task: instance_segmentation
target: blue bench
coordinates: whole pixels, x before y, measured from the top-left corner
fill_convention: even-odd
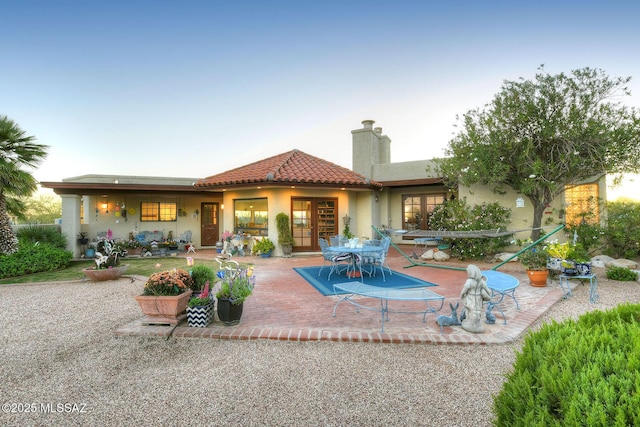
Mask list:
[[[414,314],[423,313],[423,323],[425,323],[427,313],[434,313],[442,309],[445,297],[425,288],[391,288],[369,285],[355,281],[352,282],[333,284],[334,291],[339,298],[333,310],[333,317],[336,317],[336,311],[338,306],[341,302],[346,301],[356,306],[356,312],[359,312],[359,308],[363,308],[375,311],[380,311],[382,319],[381,332],[384,332],[384,323],[388,318],[388,312]],[[425,310],[415,311],[389,311],[388,304],[388,300],[416,301],[420,301],[424,302],[426,306]],[[364,305],[352,298],[356,296],[378,299],[380,300],[380,308]],[[440,302],[439,308],[431,307],[430,301]],[[338,294],[339,291],[348,293],[346,294]]]

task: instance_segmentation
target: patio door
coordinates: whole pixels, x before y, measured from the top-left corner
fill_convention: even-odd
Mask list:
[[[291,202],[292,208],[292,229],[295,242],[294,251],[320,251],[318,240],[320,237],[325,238],[328,242],[330,237],[338,234],[338,202],[337,198],[293,198]]]
[[[219,239],[219,203],[211,203],[205,202],[201,204],[201,246],[214,246]]]

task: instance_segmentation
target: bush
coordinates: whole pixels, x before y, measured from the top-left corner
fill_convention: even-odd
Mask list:
[[[637,280],[637,273],[629,268],[613,266],[606,269],[606,277],[611,280],[622,281],[633,281]]]
[[[604,250],[605,254],[618,258],[622,257],[632,259],[640,256],[640,228],[636,225],[640,223],[640,203],[629,201],[617,201],[608,203],[608,217],[607,224],[604,230],[604,235],[605,245]]]
[[[72,252],[61,249],[50,244],[32,243],[22,240],[19,246],[18,251],[10,255],[0,255],[0,278],[15,277],[40,272],[56,270],[68,266],[71,262],[73,258]]]
[[[193,280],[193,284],[191,287],[194,292],[201,292],[204,288],[207,281],[211,282],[210,283],[210,287],[213,287],[213,283],[215,279],[215,271],[211,267],[204,265],[197,264],[193,266],[191,272],[191,276]]]
[[[510,221],[511,211],[495,202],[469,207],[465,200],[447,200],[435,208],[429,220],[429,229],[434,230],[463,231],[486,230],[498,229],[505,230]],[[450,244],[452,256],[462,259],[481,259],[489,255],[493,255],[508,246],[510,235],[501,237],[481,238],[448,238],[444,241]]]
[[[500,393],[494,397],[494,424],[498,426],[552,426],[575,425],[603,426],[616,425],[640,425],[640,395],[637,391],[637,386],[640,382],[640,354],[637,350],[640,346],[640,304],[624,304],[606,312],[598,311],[585,314],[577,320],[570,319],[560,323],[554,322],[542,326],[539,331],[530,333],[526,336],[522,350],[517,354],[515,364]]]
[[[50,245],[61,249],[65,249],[67,243],[66,239],[57,228],[34,225],[31,225],[27,227],[18,229],[16,235],[19,241],[19,242],[32,243],[46,243]]]

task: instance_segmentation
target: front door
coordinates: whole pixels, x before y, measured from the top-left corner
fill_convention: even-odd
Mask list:
[[[205,202],[201,204],[201,246],[214,246],[219,240],[219,203],[211,203]]]
[[[295,251],[316,251],[320,250],[318,239],[321,237],[329,241],[330,237],[338,234],[338,220],[337,216],[338,210],[338,202],[336,198],[327,199],[325,198],[292,198],[292,223],[293,235],[295,243],[294,248]]]

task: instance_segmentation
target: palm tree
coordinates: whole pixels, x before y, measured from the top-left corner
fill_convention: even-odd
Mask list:
[[[20,206],[16,201],[18,197],[29,197],[37,188],[37,181],[31,174],[22,168],[26,167],[35,168],[47,155],[48,146],[35,143],[35,136],[25,136],[25,132],[12,120],[5,116],[0,115],[0,254],[10,254],[17,251],[17,239],[10,225],[8,211],[11,207],[13,213],[19,214],[19,212],[13,212],[13,207]]]

